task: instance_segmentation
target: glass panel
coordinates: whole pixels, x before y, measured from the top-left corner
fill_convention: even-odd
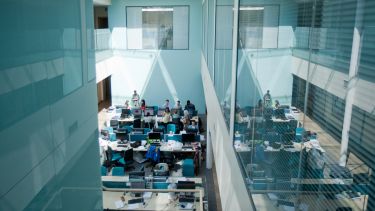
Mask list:
[[[374,71],[369,58],[373,50],[371,40],[372,34],[374,2],[362,0],[332,1],[326,0],[304,1],[283,1],[276,5],[273,1],[248,1],[240,1],[238,37],[237,79],[234,133],[233,140],[239,163],[242,165],[250,195],[257,209],[262,210],[296,209],[301,210],[372,210],[375,204],[370,194],[372,189],[371,176],[374,160],[372,142],[375,133],[370,130],[375,124],[373,109],[375,96],[367,91],[373,89]]]
[[[216,31],[215,44],[216,42],[215,51],[214,66],[215,72],[214,83],[217,96],[221,105],[222,111],[229,131],[230,114],[231,96],[231,80],[232,58],[232,50],[233,16],[233,5],[217,5],[216,10]]]
[[[127,7],[127,36],[128,49],[189,49],[189,6],[178,6],[176,7]]]

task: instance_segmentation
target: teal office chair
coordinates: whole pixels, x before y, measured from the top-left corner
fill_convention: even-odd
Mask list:
[[[113,167],[112,170],[112,176],[125,176],[124,168],[122,167]]]
[[[171,130],[175,135],[176,131],[176,125],[174,124],[168,124],[167,127],[167,131],[165,131],[169,134]]]
[[[105,166],[101,166],[101,176],[106,176],[107,174],[107,168]]]
[[[144,128],[144,134],[148,134],[150,131],[151,133],[151,129],[149,128]]]

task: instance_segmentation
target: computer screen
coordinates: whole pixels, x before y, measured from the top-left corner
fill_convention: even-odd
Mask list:
[[[187,134],[182,134],[182,143],[195,142],[195,138],[196,134],[194,133],[185,133]]]
[[[157,133],[155,132],[163,134],[164,132],[163,128],[155,128],[154,127],[153,132]]]
[[[149,113],[150,116],[154,116],[154,108],[152,107],[148,108],[146,108],[145,111],[145,116]]]
[[[127,140],[128,138],[128,134],[127,133],[123,133],[119,132],[121,133],[116,133],[116,138],[122,140]]]
[[[161,133],[157,132],[151,132],[149,133],[148,134],[148,138],[152,140],[161,140]]]
[[[132,204],[143,203],[144,201],[144,199],[142,198],[137,198],[135,199],[130,199],[128,200],[128,204]]]
[[[161,109],[159,108],[157,115],[158,116],[163,116],[163,115],[165,111],[165,109]]]
[[[132,112],[134,116],[141,116],[142,112],[141,114],[142,110],[138,108],[134,108],[133,110],[132,108]]]
[[[143,177],[145,176],[145,172],[143,171],[131,171],[133,172],[129,172],[129,179],[136,177],[136,178]]]
[[[279,108],[275,110],[274,113],[275,117],[277,118],[281,118],[285,117],[285,113],[283,112],[285,112],[283,108]]]
[[[197,134],[198,133],[198,129],[196,128],[189,128],[189,126],[186,130],[187,133],[192,133]]]
[[[144,129],[142,128],[133,128],[132,131],[133,134],[143,134],[144,133]]]
[[[122,109],[122,114],[125,115],[130,115],[131,114],[131,110],[129,109]]]
[[[194,203],[195,202],[195,198],[191,197],[180,197],[179,200],[180,203]]]
[[[131,188],[134,189],[145,189],[145,181],[134,181],[130,183]]]
[[[195,189],[195,182],[193,181],[178,181],[177,186],[176,184],[177,188],[178,189]]]

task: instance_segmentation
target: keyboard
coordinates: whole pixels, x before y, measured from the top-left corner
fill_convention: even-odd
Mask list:
[[[192,146],[182,146],[182,149],[192,149]]]
[[[127,147],[129,145],[125,144],[118,144],[117,147]]]

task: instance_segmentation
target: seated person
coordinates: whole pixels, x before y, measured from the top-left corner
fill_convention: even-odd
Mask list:
[[[180,118],[180,113],[179,115],[178,110],[174,110],[173,115],[172,113],[172,117],[173,119]]]
[[[195,121],[191,121],[191,125],[188,126],[189,129],[198,129],[198,126]]]
[[[170,122],[171,116],[170,109],[167,107],[164,112],[163,114],[162,121],[164,124],[168,124]]]
[[[190,124],[190,116],[188,111],[186,110],[184,110],[184,115],[182,119],[183,127],[184,130],[186,130]]]
[[[124,106],[125,109],[131,109],[129,102],[129,100],[126,100]]]
[[[235,121],[237,123],[243,123],[244,121],[243,115],[241,111],[239,111],[241,110],[237,108],[236,110]]]

